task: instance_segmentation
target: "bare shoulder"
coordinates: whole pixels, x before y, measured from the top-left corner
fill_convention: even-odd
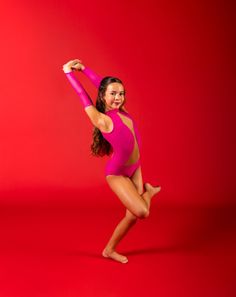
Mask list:
[[[113,126],[113,124],[111,118],[105,114],[97,110],[95,106],[92,105],[85,108],[85,111],[90,119],[93,125],[103,132],[107,132],[111,130]]]
[[[127,113],[128,113],[128,111],[125,106],[122,106],[121,110]]]
[[[113,128],[113,122],[111,118],[111,117],[108,116],[108,115],[101,113],[101,119],[100,128],[99,128],[101,132],[110,132]]]

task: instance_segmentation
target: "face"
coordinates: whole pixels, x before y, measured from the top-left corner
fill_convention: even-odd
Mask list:
[[[107,86],[107,87],[104,98],[106,105],[106,110],[118,109],[119,108],[123,105],[125,98],[125,91],[123,85],[119,83],[112,83]]]

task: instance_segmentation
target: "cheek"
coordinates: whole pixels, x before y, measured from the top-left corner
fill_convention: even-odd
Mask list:
[[[107,96],[106,100],[107,104],[109,104],[113,103],[114,100],[113,97],[111,97]]]

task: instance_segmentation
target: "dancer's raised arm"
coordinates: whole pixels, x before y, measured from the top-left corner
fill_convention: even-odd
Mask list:
[[[76,70],[80,70],[94,85],[97,88],[99,88],[100,83],[102,79],[102,77],[96,73],[91,69],[87,66],[85,66],[83,65],[81,60],[75,59],[77,60],[73,60],[75,64],[72,67],[72,69]]]
[[[86,68],[84,65],[80,65],[82,66],[81,70],[89,79],[94,85],[98,90],[100,83],[102,79],[103,78],[98,75],[91,69],[86,66]]]
[[[77,79],[75,76],[75,75],[72,71],[68,73],[65,73],[67,78],[79,96],[82,104],[85,109],[87,107],[93,105],[93,103],[91,99],[81,84]]]
[[[85,68],[81,63],[81,61],[76,59],[76,60],[69,61],[69,62],[63,65],[63,70],[66,75],[67,78],[79,96],[81,102],[87,114],[92,122],[93,125],[100,129],[104,127],[105,126],[104,115],[103,113],[99,112],[93,104],[93,103],[90,97],[85,90],[73,72],[73,70],[85,70]],[[100,82],[100,80],[99,76],[95,75],[94,74],[89,68],[85,74],[90,76],[92,81],[97,86],[99,86]]]

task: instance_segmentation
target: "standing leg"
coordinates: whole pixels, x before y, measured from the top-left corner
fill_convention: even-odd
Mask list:
[[[118,244],[122,239],[128,232],[135,223],[136,223],[137,219],[134,215],[127,210],[126,209],[126,214],[125,216],[119,223],[116,227],[111,237],[104,250],[103,251],[102,255],[107,258],[110,258],[119,262],[123,263],[127,263],[128,261],[127,257],[124,256],[116,252],[115,249]]]
[[[137,219],[137,216],[132,213],[129,209],[126,209],[126,214],[125,216],[120,222],[115,229],[112,235],[103,252],[103,256],[111,258],[115,260],[123,263],[127,263],[128,259],[124,256],[119,254],[115,251],[115,249],[118,244],[122,239],[128,232],[132,226],[136,223]],[[143,183],[141,171],[141,167],[139,167],[130,179],[135,187],[138,193],[146,202],[146,207],[147,205],[149,211],[150,205],[150,201],[152,196],[155,195],[155,188],[150,185],[150,187],[146,190],[144,194],[143,193]],[[150,194],[149,192],[148,190],[150,190]],[[147,215],[143,217],[147,217]]]

